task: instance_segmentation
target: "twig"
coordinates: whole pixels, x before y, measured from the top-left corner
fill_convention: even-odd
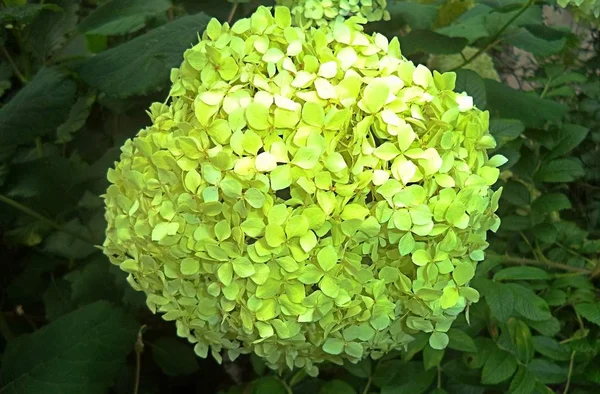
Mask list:
[[[372,381],[372,376],[369,376],[368,380],[367,381],[366,385],[363,390],[362,393],[363,394],[368,394]]]
[[[227,20],[227,21],[230,26],[232,22],[236,11],[239,3],[238,2],[234,2],[233,4]]]
[[[567,271],[575,272],[583,274],[592,274],[593,271],[588,269],[575,267],[560,263],[551,261],[543,261],[524,258],[520,258],[508,256],[504,256],[496,255],[499,257],[503,258],[503,263],[507,264],[520,265],[524,265],[543,266],[550,267],[562,270]]]
[[[569,367],[566,385],[564,390],[563,393],[563,394],[567,394],[569,390],[570,386],[571,380],[574,364],[574,356],[575,358],[576,351],[572,351],[570,359]]]
[[[437,389],[441,389],[442,387],[442,369],[439,364],[437,367]]]
[[[16,338],[14,334],[10,328],[3,312],[1,310],[0,313],[0,333],[6,342],[8,342]]]
[[[147,327],[144,325],[139,328],[137,339],[134,348],[136,356],[136,367],[134,387],[133,394],[138,394],[140,381],[141,367],[141,354],[143,353],[144,349],[143,334],[143,330]]]
[[[490,40],[488,45],[481,49],[468,59],[464,61],[458,66],[453,68],[448,71],[455,71],[469,64],[477,58],[484,53],[488,51],[492,48],[500,41],[499,38],[506,29],[528,9],[536,0],[529,0],[520,10],[520,11],[502,26],[498,31]]]
[[[0,45],[0,50],[11,66],[13,70],[13,71],[17,77],[21,82],[21,83],[25,84],[29,81],[25,77],[21,72],[13,60],[10,54],[4,45]]]
[[[45,223],[51,227],[55,229],[71,236],[82,241],[90,244],[94,246],[98,243],[74,231],[67,229],[50,219],[42,215],[30,208],[4,195],[0,194],[0,201],[3,202],[24,213]]]

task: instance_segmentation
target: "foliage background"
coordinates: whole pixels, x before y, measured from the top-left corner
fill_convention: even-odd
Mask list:
[[[575,22],[555,24],[556,2],[549,0],[459,0],[387,1],[392,21],[369,24],[368,29],[400,38],[403,54],[413,61],[447,69],[457,68],[457,90],[471,93],[478,107],[491,111],[491,131],[498,141],[497,151],[508,158],[497,186],[504,188],[500,211],[502,226],[497,234],[490,234],[490,249],[472,284],[484,297],[449,329],[450,345],[445,351],[431,349],[423,333],[404,352],[390,354],[378,361],[366,360],[357,365],[323,366],[317,380],[294,371],[278,377],[253,356],[222,364],[196,358],[190,345],[176,337],[174,325],[148,313],[142,294],[130,290],[117,266],[113,268],[95,246],[102,243],[105,224],[100,196],[106,188],[106,171],[118,157],[119,146],[150,121],[145,111],[153,101],[163,101],[168,90],[170,68],[178,66],[184,50],[195,41],[210,17],[234,21],[269,1],[173,0],[63,0],[45,1],[3,0],[0,4],[0,258],[2,273],[0,277],[0,393],[208,393],[434,393],[595,393],[600,382],[600,294],[598,290],[600,238],[600,45],[598,23],[574,9]],[[490,80],[490,62],[494,63],[502,81]],[[570,10],[559,19],[572,20]]]

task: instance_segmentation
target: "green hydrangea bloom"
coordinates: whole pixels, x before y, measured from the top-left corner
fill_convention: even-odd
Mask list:
[[[384,20],[390,20],[390,15],[386,8],[387,4],[387,0],[276,0],[276,3],[290,8],[298,26],[309,27],[313,25],[321,26],[336,21],[341,21],[352,16],[356,16],[364,18],[369,22]]]
[[[589,16],[593,16],[596,18],[600,18],[600,0],[557,0],[559,5],[564,8],[568,6],[578,7],[583,13]]]
[[[432,347],[445,348],[448,328],[467,304],[478,300],[479,294],[468,285],[487,246],[486,231],[500,225],[495,212],[500,193],[489,188],[496,180],[503,157],[488,158],[487,151],[496,145],[488,130],[489,113],[473,108],[471,97],[453,92],[455,74],[433,73],[402,58],[397,38],[389,42],[382,34],[366,35],[355,19],[306,31],[293,25],[288,7],[260,8],[249,18],[237,21],[231,28],[212,19],[198,44],[185,52],[181,67],[173,71],[169,102],[152,104],[149,113],[153,123],[123,145],[120,160],[107,174],[111,185],[105,193],[107,230],[104,252],[127,273],[131,286],[146,293],[148,307],[176,324],[178,335],[195,344],[195,352],[203,358],[210,352],[219,362],[224,352],[232,361],[241,353],[256,352],[272,369],[301,368],[316,376],[318,363],[381,357],[384,353],[405,347],[419,331],[429,333]]]
[[[442,55],[434,55],[429,58],[428,65],[430,68],[445,72],[460,66],[464,61],[464,59],[468,59],[474,56],[479,50],[478,48],[470,47],[465,47],[462,52],[462,54]],[[495,68],[495,66],[492,58],[488,53],[483,53],[470,63],[463,67],[464,68],[477,72],[481,77],[500,81],[499,75]]]

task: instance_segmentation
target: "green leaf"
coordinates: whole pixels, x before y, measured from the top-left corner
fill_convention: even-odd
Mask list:
[[[583,142],[588,134],[589,128],[574,124],[566,124],[561,127],[556,129],[552,136],[553,142],[549,158],[555,158],[564,155],[572,150]]]
[[[113,35],[121,35],[134,32],[144,27],[147,20],[151,17],[169,9],[172,5],[169,0],[112,0],[102,4],[89,15],[79,24],[78,29],[82,32],[87,34],[108,36]]]
[[[544,214],[563,210],[572,208],[571,202],[567,196],[561,193],[545,193],[539,197],[532,203],[532,207],[533,211],[540,214]]]
[[[372,363],[370,358],[364,358],[355,364],[347,360],[344,361],[344,368],[353,375],[357,377],[365,379],[371,376],[372,370]]]
[[[563,345],[554,339],[546,336],[534,336],[532,339],[534,350],[544,356],[554,360],[561,361],[568,361],[570,358],[570,354],[569,350],[566,345]]]
[[[478,18],[479,19],[472,18],[472,20],[468,20],[464,23],[454,23],[451,25],[435,30],[436,33],[442,34],[449,37],[458,37],[467,39],[470,44],[481,38],[486,37],[490,34],[485,28],[480,21],[482,19]]]
[[[499,117],[512,118],[520,120],[526,125],[532,127],[543,127],[547,122],[552,123],[556,123],[561,121],[568,108],[564,105],[552,100],[542,99],[533,93],[528,93],[513,89],[502,83],[487,79],[484,80],[487,93],[487,108],[494,117]]]
[[[536,380],[534,376],[528,371],[526,367],[520,366],[516,374],[512,380],[509,389],[509,394],[529,394],[533,392],[535,388],[536,384]]]
[[[531,333],[529,328],[525,322],[515,318],[510,318],[507,323],[509,335],[512,343],[515,347],[518,359],[525,364],[532,360],[534,355],[534,351]]]
[[[520,285],[511,283],[503,286],[508,286],[514,297],[514,307],[516,311],[524,317],[531,320],[538,321],[550,319],[552,317],[550,313],[549,308],[545,301],[528,288]]]
[[[29,27],[28,42],[29,48],[37,58],[43,61],[49,57],[64,45],[67,39],[67,35],[72,33],[76,26],[78,18],[79,4],[74,0],[59,0],[54,3],[62,9],[59,13],[52,9],[42,11],[35,19]]]
[[[85,305],[96,301],[105,300],[117,303],[122,295],[115,285],[115,280],[114,276],[110,271],[110,263],[102,256],[88,263],[79,270],[70,272],[63,277],[71,283],[71,299],[77,305]]]
[[[506,285],[489,282],[489,287],[486,288],[485,297],[487,303],[494,317],[501,322],[507,321],[512,314],[515,306],[515,301],[514,296],[510,288]]]
[[[585,171],[581,162],[578,158],[561,158],[548,161],[543,161],[535,176],[539,181],[551,183],[556,183],[571,182],[585,175]]]
[[[474,71],[466,69],[461,69],[456,71],[456,82],[454,91],[458,93],[466,92],[470,96],[473,98],[473,102],[476,107],[485,111],[487,102],[486,91],[485,85],[483,79]]]
[[[589,303],[581,303],[575,304],[575,309],[582,317],[591,322],[599,326],[600,326],[600,303],[596,302],[596,303],[587,302]]]
[[[254,389],[252,392],[254,394],[287,394],[288,392],[283,384],[280,379],[273,376],[269,376],[260,379],[253,383]]]
[[[509,202],[514,205],[519,207],[529,205],[531,198],[531,194],[528,188],[522,182],[509,181],[503,188],[503,190],[501,198]]]
[[[92,91],[79,97],[71,108],[67,121],[58,127],[56,134],[56,143],[61,144],[68,143],[73,139],[73,135],[84,126],[90,114],[92,107],[96,100],[96,93]]]
[[[525,130],[525,126],[520,120],[516,119],[499,119],[498,118],[490,120],[490,132],[495,139],[498,147],[502,146],[508,142],[513,140],[517,138],[522,135]]]
[[[60,12],[61,8],[53,4],[23,4],[25,5],[10,6],[0,9],[0,22],[2,25],[13,24],[21,25],[31,23],[38,14],[43,10],[48,10],[56,12]]]
[[[563,48],[566,42],[565,38],[550,41],[536,36],[531,32],[525,28],[519,28],[506,37],[505,42],[516,47],[531,53],[536,56],[549,56],[560,52]]]
[[[335,379],[330,381],[329,381],[323,385],[319,391],[319,394],[355,394],[356,390],[352,386],[346,382],[341,380]]]
[[[436,376],[436,371],[432,369],[425,371],[421,361],[416,361],[405,363],[400,362],[396,363],[394,359],[392,362],[385,363],[381,363],[380,367],[376,370],[376,374],[381,374],[381,377],[373,377],[373,383],[381,388],[381,394],[420,394],[426,392]]]
[[[456,328],[451,328],[448,332],[449,340],[448,347],[452,349],[458,350],[463,352],[476,353],[478,350],[476,345],[472,338],[468,334],[461,330]]]
[[[411,29],[430,29],[437,17],[438,11],[438,7],[434,5],[409,2],[391,2],[387,8],[390,13],[392,20],[402,19],[409,25]]]
[[[517,368],[517,361],[513,355],[496,347],[489,356],[484,365],[482,372],[481,382],[484,384],[497,384],[510,378],[515,372]]]
[[[192,346],[173,337],[160,337],[149,344],[152,351],[153,360],[163,371],[167,376],[180,376],[189,375],[198,371],[199,367],[195,353]]]
[[[75,311],[55,321],[33,333],[24,335],[9,343],[2,360],[2,375],[0,379],[0,393],[89,394],[105,394],[123,367],[126,355],[133,349],[137,330],[136,322],[121,310],[104,301],[100,301]]]
[[[5,147],[27,143],[38,137],[51,133],[65,121],[75,98],[76,90],[76,84],[64,74],[55,69],[43,68],[35,75],[33,80],[17,93],[15,97],[0,109],[0,146]]]
[[[565,382],[567,378],[567,372],[566,368],[564,368],[548,360],[544,359],[533,359],[527,367],[530,372],[541,382],[545,384],[559,384]]]
[[[424,369],[427,370],[439,366],[445,354],[445,350],[434,349],[430,346],[426,346],[423,351],[423,359]]]
[[[518,267],[511,267],[503,269],[497,272],[494,276],[494,281],[511,280],[547,280],[552,278],[545,270],[536,267],[522,266]]]
[[[85,82],[110,95],[123,98],[165,88],[168,81],[170,69],[179,66],[182,60],[182,54],[191,44],[197,40],[197,34],[202,32],[208,23],[209,19],[204,13],[183,17],[151,31],[119,46],[103,52],[87,60],[77,68],[81,77]]]
[[[453,38],[427,30],[421,30],[415,29],[405,35],[400,37],[400,42],[403,55],[409,55],[421,52],[429,54],[454,54],[460,52],[467,44],[467,40],[459,37]]]

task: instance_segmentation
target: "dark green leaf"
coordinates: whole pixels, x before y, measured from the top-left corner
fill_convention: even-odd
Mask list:
[[[71,288],[70,283],[61,278],[56,280],[52,280],[49,286],[43,294],[42,299],[45,309],[45,316],[49,321],[53,321],[76,309],[76,305],[71,299]]]
[[[286,394],[288,393],[285,387],[280,380],[273,376],[262,378],[254,382],[254,387],[253,394]]]
[[[580,160],[576,158],[561,158],[543,162],[541,166],[536,173],[536,178],[543,182],[554,183],[571,182],[585,175],[584,169]]]
[[[514,297],[514,307],[516,311],[524,317],[531,320],[538,321],[550,319],[552,317],[549,310],[548,306],[545,301],[528,288],[520,285],[511,283],[503,286],[508,286]]]
[[[105,302],[97,302],[69,314],[44,327],[32,334],[23,335],[8,345],[2,361],[2,376],[0,382],[0,393],[33,394],[96,394],[104,394],[122,367],[126,355],[132,350],[137,328],[135,322],[120,310]]]
[[[80,130],[86,122],[96,99],[96,93],[92,91],[84,95],[80,96],[72,107],[66,122],[59,126],[57,130],[56,143],[60,144],[70,142],[73,138],[73,134]]]
[[[513,355],[503,350],[496,348],[490,355],[483,368],[482,373],[481,382],[484,384],[497,384],[508,379],[513,375],[517,368],[517,361]]]
[[[544,214],[554,212],[572,208],[569,198],[565,195],[561,193],[545,193],[539,197],[532,203],[532,207],[533,211],[537,213]]]
[[[560,322],[556,318],[552,317],[551,319],[537,321],[525,319],[525,320],[530,327],[538,332],[543,335],[552,337],[556,335],[560,330]]]
[[[566,361],[570,359],[570,353],[568,349],[565,345],[560,344],[559,342],[552,338],[544,336],[536,336],[532,337],[534,349],[540,354],[554,360],[561,361]]]
[[[575,305],[575,309],[577,313],[587,320],[599,326],[600,326],[600,304],[597,302],[593,303],[580,303]]]
[[[547,280],[551,278],[549,274],[542,269],[536,267],[524,266],[513,267],[505,268],[495,273],[493,280],[497,281],[508,280]]]
[[[37,58],[43,61],[49,57],[66,42],[66,36],[74,31],[78,19],[77,15],[79,8],[78,2],[74,0],[57,0],[56,3],[60,8],[62,12],[56,12],[53,10],[44,10],[37,16],[30,26],[28,43],[31,47],[30,49]]]
[[[372,370],[372,363],[370,358],[365,358],[355,364],[345,360],[344,364],[344,368],[353,375],[357,377],[366,379],[371,376]]]
[[[393,21],[399,19],[403,20],[413,29],[429,29],[433,24],[437,18],[438,8],[437,6],[429,4],[424,4],[408,2],[392,2],[387,6]]]
[[[499,147],[519,137],[525,130],[525,126],[520,120],[514,119],[496,119],[498,118],[490,120],[490,132],[494,137]]]
[[[119,301],[121,294],[116,287],[114,281],[114,277],[110,271],[110,264],[104,256],[102,256],[87,264],[79,270],[69,272],[65,277],[71,284],[71,297],[74,302],[79,305],[84,305],[95,301],[104,300],[109,300],[115,302]]]
[[[507,285],[490,282],[490,284],[485,295],[485,298],[492,314],[497,320],[502,322],[507,321],[513,312],[515,301],[513,293]]]
[[[487,92],[487,107],[494,116],[519,119],[526,125],[532,127],[543,127],[547,122],[554,123],[559,122],[563,117],[567,110],[566,106],[551,100],[541,99],[532,93],[526,93],[511,88],[504,84],[491,80],[484,80]]]
[[[505,41],[509,44],[538,56],[549,56],[560,52],[563,48],[566,42],[564,38],[552,41],[537,37],[528,30],[524,28],[520,28],[508,36]]]
[[[400,38],[401,47],[404,55],[409,55],[421,52],[429,54],[454,54],[459,52],[467,45],[467,40],[463,38],[452,38],[427,30],[412,30],[410,33]]]
[[[480,22],[483,18],[482,16],[476,19],[472,19],[465,23],[456,23],[436,30],[437,33],[450,37],[456,37],[463,38],[467,39],[469,43],[475,42],[477,40],[481,38],[486,37],[490,34],[488,32],[485,28]]]
[[[351,385],[344,381],[335,379],[330,381],[323,385],[318,394],[355,394],[356,391]]]
[[[466,92],[469,96],[473,97],[473,102],[476,107],[482,110],[486,109],[486,103],[487,103],[485,86],[482,78],[474,71],[466,69],[456,70],[456,85],[454,91],[459,93]]]
[[[43,10],[48,10],[58,12],[62,10],[54,4],[24,4],[26,5],[11,6],[1,9],[0,10],[0,23],[4,25],[9,24],[19,24],[19,25],[31,23],[34,18]]]
[[[536,382],[535,376],[533,376],[524,366],[520,366],[516,374],[511,382],[509,389],[509,394],[529,394],[533,392],[535,388]]]
[[[565,382],[567,378],[567,370],[564,368],[552,362],[545,359],[533,359],[529,364],[527,368],[539,381],[545,384],[557,384]]]
[[[554,143],[549,158],[555,158],[563,155],[569,152],[580,144],[586,137],[588,135],[589,129],[580,125],[570,124],[564,124],[561,128],[557,128],[553,136],[553,141]]]
[[[520,361],[526,364],[533,359],[534,353],[534,349],[532,339],[531,332],[527,324],[520,320],[515,318],[510,318],[507,323],[508,330],[511,341],[515,348],[517,357]]]
[[[163,89],[169,80],[171,68],[176,67],[181,63],[183,52],[197,40],[197,35],[203,31],[209,19],[205,14],[201,13],[196,15],[183,17],[158,28],[117,47],[103,52],[83,63],[78,69],[83,80],[89,84],[112,96],[125,97]]]
[[[443,358],[445,353],[444,349],[440,350],[434,349],[429,345],[424,348],[423,353],[423,361],[424,369],[427,370],[439,366],[439,365]]]
[[[420,394],[426,392],[437,374],[435,370],[431,370],[425,371],[422,362],[415,361],[402,365],[401,369],[397,370],[395,376],[386,384],[381,387],[381,394]]]
[[[520,182],[513,181],[509,181],[503,188],[503,190],[501,198],[508,201],[512,204],[520,207],[530,205],[531,194],[527,186]]]
[[[111,36],[109,35],[121,35],[134,32],[144,27],[148,18],[165,11],[172,6],[170,0],[111,0],[103,4],[82,21],[78,27],[79,30],[87,34]]]
[[[464,352],[476,353],[478,350],[476,345],[472,338],[468,334],[461,330],[456,328],[451,328],[447,333],[449,337],[449,342],[448,347],[452,349],[458,350]]]
[[[66,76],[55,69],[43,68],[38,72],[33,80],[29,83],[10,101],[0,109],[0,147],[14,146],[32,141],[37,137],[53,132],[57,127],[65,121],[75,97],[76,89],[75,83]]]
[[[185,343],[180,340],[173,337],[161,337],[150,343],[153,359],[157,365],[161,368],[166,375],[171,376],[182,376],[191,374],[195,372],[199,369],[197,358],[193,350],[193,344]]]

